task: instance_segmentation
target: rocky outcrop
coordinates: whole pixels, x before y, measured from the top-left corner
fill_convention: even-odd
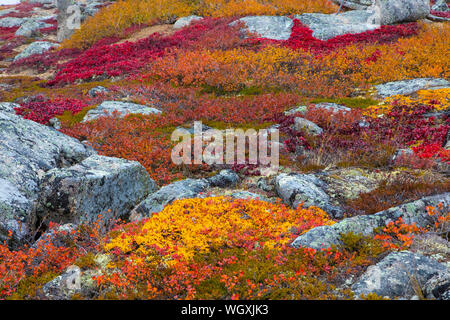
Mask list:
[[[223,170],[217,175],[209,178],[201,179],[188,179],[177,181],[171,184],[164,186],[156,192],[149,196],[134,209],[131,215],[131,220],[138,220],[152,215],[152,213],[156,213],[162,211],[166,205],[171,203],[175,200],[194,198],[198,197],[200,193],[204,192],[211,187],[224,187],[233,186],[240,180],[237,174],[230,170]]]
[[[307,13],[299,15],[295,15],[294,17],[310,28],[313,32],[313,36],[321,40],[327,40],[340,35],[348,34],[359,33],[378,28],[380,26],[375,22],[374,11],[356,10],[342,13],[337,15],[317,13]]]
[[[15,103],[5,102],[0,102],[0,112],[6,112],[10,113],[15,114],[15,112],[14,108],[16,108],[20,107],[20,105]]]
[[[37,54],[41,54],[51,49],[58,46],[59,45],[51,42],[43,41],[36,41],[32,43],[27,47],[19,54],[14,58],[14,62],[15,61]]]
[[[335,3],[339,5],[343,5],[343,7],[351,9],[360,10],[364,10],[368,8],[373,4],[374,0],[331,0]]]
[[[290,38],[292,26],[293,26],[293,20],[287,17],[281,16],[249,16],[240,19],[237,21],[243,22],[247,27],[249,32],[257,34],[259,37],[276,40],[286,40]],[[232,25],[235,23],[237,22],[233,22]]]
[[[25,18],[10,17],[0,18],[0,27],[6,28],[19,27],[27,21],[27,19]]]
[[[408,95],[423,89],[433,89],[450,88],[450,82],[444,79],[440,78],[418,78],[416,79],[405,80],[390,82],[386,83],[375,86],[378,95],[382,97],[388,97],[396,95]]]
[[[46,172],[54,168],[60,168],[80,162],[94,153],[94,152],[76,140],[50,128],[22,118],[11,113],[0,111],[0,179],[3,183],[0,183],[0,237],[8,229],[13,230],[18,238],[22,238],[29,231],[27,227],[39,196],[40,188],[40,179]]]
[[[60,223],[72,223],[89,222],[97,219],[97,215],[102,214],[105,222],[118,217],[125,217],[135,205],[144,199],[151,192],[156,191],[156,185],[142,166],[138,162],[100,156],[96,155],[94,150],[74,139],[51,128],[20,117],[10,112],[0,111],[0,241],[6,240],[8,231],[13,231],[14,241],[22,241],[40,227],[46,225],[49,220]]]
[[[340,217],[342,214],[342,209],[332,204],[330,196],[325,191],[326,185],[322,180],[311,174],[301,174],[293,173],[289,174],[283,173],[276,177],[275,182],[275,190],[284,203],[296,209],[303,202],[303,207],[316,206],[324,210],[333,217]]]
[[[51,221],[59,223],[68,223],[95,222],[99,214],[106,222],[125,217],[131,210],[150,193],[155,191],[157,187],[144,168],[138,162],[115,158],[94,155],[71,167],[53,169],[47,172],[41,182],[40,204],[37,214],[38,219]]]
[[[203,19],[204,18],[199,16],[193,15],[185,17],[183,17],[180,18],[174,23],[173,28],[176,29],[180,29],[191,24],[194,21],[199,21]]]
[[[323,133],[323,129],[321,128],[313,122],[310,121],[306,119],[300,117],[296,117],[294,120],[294,129],[298,131],[303,131],[308,134],[314,136],[315,136],[319,135]]]
[[[347,218],[331,226],[322,226],[314,228],[297,238],[292,244],[293,247],[308,247],[316,249],[327,248],[332,246],[341,244],[340,238],[341,234],[352,232],[356,234],[369,235],[373,235],[376,228],[385,227],[389,222],[398,220],[401,216],[406,224],[411,224],[415,223],[419,227],[427,227],[431,222],[426,210],[426,206],[437,206],[441,203],[446,207],[450,207],[450,193],[445,193],[439,195],[431,196],[412,202],[388,209],[372,215],[364,215]]]
[[[434,11],[446,12],[450,11],[448,4],[447,6],[446,0],[437,0],[434,5],[433,5],[431,9]]]
[[[104,94],[109,92],[110,91],[106,88],[102,86],[97,86],[93,88],[92,88],[88,91],[88,95],[92,97],[95,97],[101,94]]]
[[[425,256],[406,251],[394,252],[390,254],[377,264],[369,267],[365,273],[352,286],[352,290],[357,296],[373,293],[383,297],[396,298],[404,298],[409,299],[416,295],[420,297],[427,281],[440,274],[443,279],[434,283],[429,282],[426,291],[432,292],[435,288],[439,291],[440,284],[444,283],[444,287],[448,285],[448,278],[450,270],[445,265],[438,262]]]
[[[21,36],[30,38],[31,37],[35,37],[40,35],[40,34],[39,30],[43,28],[51,27],[52,25],[37,20],[31,19],[21,25],[20,27],[15,33],[16,36]]]
[[[108,116],[112,115],[115,111],[120,113],[120,117],[124,117],[128,114],[142,114],[146,115],[151,114],[158,114],[162,112],[155,108],[129,102],[115,101],[105,101],[94,109],[89,110],[83,119],[83,122],[91,121],[103,116]]]
[[[375,0],[374,11],[379,12],[380,18],[379,24],[384,25],[388,25],[403,22],[411,22],[426,18],[430,13],[430,0]]]

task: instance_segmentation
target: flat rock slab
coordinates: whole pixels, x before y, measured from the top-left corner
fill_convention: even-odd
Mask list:
[[[423,89],[428,89],[432,90],[435,89],[450,88],[450,82],[444,79],[440,78],[418,78],[416,79],[406,80],[390,82],[382,84],[375,86],[378,95],[382,97],[388,97],[396,95],[408,95]]]
[[[248,29],[251,33],[255,33],[262,38],[277,40],[288,40],[291,34],[293,25],[293,20],[287,17],[281,16],[250,16],[239,19],[238,21],[244,22]],[[233,22],[232,25],[237,22]]]
[[[135,205],[144,199],[148,194],[157,190],[157,185],[150,177],[143,166],[137,162],[123,159],[94,155],[71,167],[59,169],[55,169],[48,171],[42,180],[40,200],[41,204],[38,211],[38,218],[47,219],[61,224],[66,223],[94,222],[100,214],[108,221],[125,217]]]
[[[419,254],[415,254],[409,251],[392,252],[377,264],[369,267],[366,272],[362,275],[352,287],[352,291],[358,296],[373,293],[383,297],[396,298],[410,298],[417,294],[414,288],[422,290],[427,281],[440,273],[448,274],[450,271],[445,265],[427,257]]]
[[[336,224],[329,226],[322,226],[314,228],[302,235],[296,238],[291,245],[294,247],[307,247],[317,249],[328,248],[334,245],[340,245],[340,235],[352,232],[356,234],[361,234],[366,236],[370,235],[374,235],[374,229],[381,227],[385,227],[389,222],[393,222],[402,217],[405,224],[411,224],[416,223],[417,227],[427,227],[431,222],[426,211],[426,206],[438,206],[441,202],[446,208],[450,207],[450,193],[446,193],[438,195],[423,198],[419,200],[388,209],[372,215],[362,215],[344,219]]]
[[[146,115],[153,114],[159,114],[162,112],[155,108],[149,107],[145,105],[142,105],[129,102],[115,101],[105,101],[96,108],[89,110],[85,116],[82,122],[92,121],[100,117],[109,116],[113,115],[114,111],[120,112],[120,117],[124,117],[128,114],[142,114]]]
[[[361,33],[370,30],[374,30],[380,26],[374,21],[374,12],[363,10],[357,10],[353,11],[350,11],[338,14],[307,13],[299,15],[295,15],[294,17],[313,30],[313,36],[318,39],[323,40],[327,40],[341,35]]]
[[[15,61],[37,54],[41,54],[51,49],[51,48],[58,47],[59,45],[55,43],[44,41],[36,41],[32,43],[27,47],[19,54],[14,58],[14,62]]]

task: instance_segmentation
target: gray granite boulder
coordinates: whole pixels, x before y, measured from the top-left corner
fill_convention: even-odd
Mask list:
[[[252,192],[246,191],[235,191],[237,192],[233,192],[230,196],[235,199],[239,199],[248,200],[246,199],[259,200],[269,202],[269,199],[266,197]]]
[[[328,111],[332,111],[333,113],[342,112],[347,112],[351,111],[351,108],[349,108],[343,105],[341,105],[334,103],[322,102],[324,103],[319,103],[314,105],[314,108],[319,108],[324,109]]]
[[[15,103],[7,102],[0,102],[0,111],[5,112],[11,113],[15,114],[15,112],[14,108],[16,108],[20,107],[20,105]]]
[[[336,15],[332,14],[312,13],[306,13],[299,15],[295,15],[294,17],[313,30],[313,36],[321,40],[327,40],[340,35],[360,33],[378,28],[380,26],[375,22],[374,12],[363,10],[356,10],[342,13]]]
[[[313,122],[306,119],[300,117],[296,117],[294,120],[294,124],[293,126],[295,130],[299,131],[303,131],[310,135],[316,136],[321,134],[323,133],[323,129],[321,128]]]
[[[151,194],[134,209],[131,215],[133,220],[138,220],[144,217],[148,217],[153,213],[159,212],[163,210],[165,206],[171,203],[175,200],[194,198],[199,197],[200,193],[204,192],[211,187],[230,187],[236,185],[239,179],[236,173],[230,170],[222,170],[219,174],[205,179],[186,179],[178,181],[162,187],[157,191]]]
[[[36,41],[32,43],[27,47],[19,54],[14,58],[14,62],[15,61],[37,54],[41,54],[53,48],[58,46],[58,44],[50,42],[44,41]]]
[[[425,19],[430,13],[430,0],[375,0],[375,6],[376,10],[379,10],[380,18],[380,25],[388,25],[397,23],[402,22],[413,22],[421,19]]]
[[[46,172],[54,168],[62,168],[80,162],[95,152],[78,141],[51,128],[20,117],[10,112],[0,111],[0,232],[0,239],[4,241],[4,236],[8,229],[15,233],[15,238],[21,239],[30,231],[28,226],[31,222],[40,191],[40,180]]]
[[[203,19],[204,18],[199,16],[193,15],[190,16],[182,17],[178,19],[177,20],[174,24],[173,27],[175,29],[180,29],[191,24],[194,21],[199,21]]]
[[[448,268],[444,272],[440,272],[434,276],[429,279],[428,280],[423,287],[423,293],[426,299],[431,299],[448,300],[450,297],[450,271]]]
[[[382,97],[388,97],[396,95],[408,95],[423,89],[433,89],[450,88],[450,82],[444,79],[440,78],[418,78],[415,79],[396,81],[386,83],[375,86],[378,95]]]
[[[342,214],[342,209],[332,204],[330,196],[326,192],[325,190],[327,186],[322,180],[311,174],[301,174],[293,173],[289,174],[283,173],[276,177],[275,182],[275,190],[284,203],[296,209],[302,202],[305,208],[312,206],[318,207],[324,210],[333,217],[340,217]]]
[[[37,210],[37,217],[42,220],[48,220],[62,224],[69,223],[94,222],[101,213],[105,221],[111,221],[118,218],[126,218],[129,212],[150,193],[156,191],[157,187],[155,182],[151,179],[144,167],[137,162],[123,159],[94,155],[79,163],[66,168],[58,168],[50,170],[46,173],[41,182],[40,205]]]
[[[426,282],[438,274],[443,273],[448,274],[450,270],[445,265],[425,256],[413,253],[409,251],[392,252],[378,263],[369,267],[365,273],[352,286],[352,291],[358,296],[365,294],[374,293],[380,296],[392,298],[404,298],[409,299],[421,292],[424,287]]]
[[[102,86],[97,86],[93,88],[92,88],[88,91],[88,95],[92,97],[95,97],[101,94],[108,93],[109,91],[108,89]]]
[[[207,179],[184,179],[186,180],[177,181],[168,185],[164,186],[156,192],[152,194],[140,203],[133,211],[131,215],[133,220],[137,220],[141,218],[150,216],[154,213],[162,211],[167,204],[169,204],[175,200],[195,198],[202,192],[206,191],[209,186]]]
[[[15,32],[15,35],[18,36],[28,37],[28,38],[37,36],[40,34],[39,30],[43,28],[51,27],[52,25],[39,21],[32,19],[31,19],[21,25],[19,29]]]
[[[124,117],[128,114],[142,114],[146,115],[153,114],[159,114],[162,112],[155,108],[149,107],[145,105],[142,105],[129,102],[115,101],[105,101],[96,108],[89,110],[85,116],[82,122],[91,121],[103,116],[108,116],[112,115],[114,111],[120,112],[120,117]]]
[[[27,19],[25,18],[10,17],[0,18],[0,27],[6,28],[19,27],[27,21]]]
[[[433,5],[431,9],[435,11],[446,12],[450,11],[449,7],[446,2],[446,0],[437,0],[434,5]]]
[[[271,39],[276,40],[285,40],[289,39],[291,34],[291,30],[293,26],[293,20],[287,17],[281,16],[250,16],[239,19],[238,21],[243,22],[251,33],[254,33],[263,38]],[[233,22],[231,25],[235,24],[237,22]]]
[[[415,223],[419,227],[426,227],[432,223],[426,211],[427,206],[436,206],[443,202],[444,207],[450,207],[450,193],[426,197],[416,201],[408,203],[382,211],[372,215],[362,215],[344,219],[336,224],[329,226],[322,226],[314,228],[302,235],[296,238],[292,244],[293,247],[308,247],[316,249],[328,248],[334,245],[341,245],[340,239],[341,235],[351,232],[355,234],[370,235],[374,235],[375,229],[386,226],[389,222],[393,222],[402,217],[406,224],[411,224]]]

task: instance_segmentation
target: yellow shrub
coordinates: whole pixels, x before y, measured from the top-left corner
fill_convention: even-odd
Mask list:
[[[295,210],[287,208],[283,205],[276,205],[257,200],[234,200],[224,197],[211,197],[213,198],[179,200],[174,202],[159,213],[154,215],[143,224],[139,231],[122,233],[105,246],[108,251],[118,247],[124,253],[130,252],[141,255],[151,261],[155,254],[163,251],[168,259],[175,254],[189,260],[197,253],[204,253],[214,248],[219,249],[225,246],[245,246],[252,242],[267,248],[282,246],[290,242],[295,235],[291,229],[298,230],[302,233],[316,226],[333,224],[325,212],[318,208],[312,207],[305,209],[299,208]]]

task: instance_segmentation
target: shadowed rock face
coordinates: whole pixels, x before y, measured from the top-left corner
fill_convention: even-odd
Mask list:
[[[394,252],[390,254],[377,264],[369,267],[365,273],[353,284],[352,289],[356,295],[375,293],[380,296],[393,298],[397,297],[410,298],[415,295],[419,289],[421,292],[426,282],[440,273],[449,275],[449,269],[445,265],[425,256],[406,251]],[[434,287],[430,283],[428,287]],[[428,288],[429,292],[434,289]]]
[[[16,232],[21,237],[25,234],[26,230],[19,231],[17,221],[24,223],[24,229],[29,221],[31,213],[39,196],[40,186],[40,179],[49,169],[69,166],[80,161],[95,153],[75,139],[69,137],[50,128],[20,117],[10,112],[0,111],[0,180],[2,180],[0,191],[0,237],[2,233],[1,229],[8,229],[8,227],[15,226],[12,230]]]
[[[21,241],[28,236],[42,223],[46,225],[49,220],[59,223],[75,223],[96,221],[98,214],[103,214],[105,221],[126,216],[134,206],[144,199],[149,193],[156,190],[157,186],[142,166],[137,162],[122,159],[105,157],[96,155],[95,151],[76,140],[51,128],[20,117],[9,111],[0,111],[0,241],[6,240],[9,229],[13,231],[15,241]]]
[[[411,224],[416,223],[417,226],[422,228],[428,226],[431,222],[426,211],[426,206],[433,206],[435,207],[441,203],[446,207],[450,207],[450,193],[444,193],[444,194],[426,197],[419,200],[388,209],[372,215],[364,215],[347,218],[331,226],[322,226],[314,228],[297,238],[292,244],[293,247],[308,247],[316,249],[328,248],[334,245],[340,245],[340,235],[352,232],[356,234],[369,235],[373,235],[375,228],[384,227],[390,222],[402,217],[406,224]]]
[[[138,162],[115,158],[94,155],[71,167],[59,169],[53,169],[47,172],[41,182],[41,191],[37,216],[42,220],[46,219],[60,223],[66,223],[95,222],[100,213],[106,222],[118,218],[124,218],[136,204],[143,200],[149,193],[156,190],[157,186],[142,166]]]
[[[331,0],[335,3],[339,5],[343,4],[343,7],[351,9],[362,10],[366,9],[372,5],[374,0]]]

